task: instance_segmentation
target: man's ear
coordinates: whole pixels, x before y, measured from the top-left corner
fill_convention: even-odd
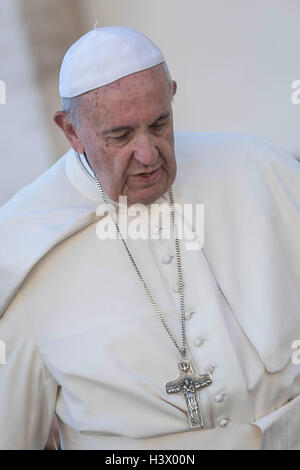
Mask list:
[[[173,97],[174,97],[177,91],[177,82],[173,80]]]
[[[84,153],[84,147],[81,141],[77,130],[71,122],[68,114],[64,111],[59,111],[55,113],[53,118],[55,123],[61,128],[73,149],[79,153]]]

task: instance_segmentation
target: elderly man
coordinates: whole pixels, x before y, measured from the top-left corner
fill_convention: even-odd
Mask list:
[[[52,418],[56,413],[63,449],[241,449],[300,448],[300,367],[293,349],[300,337],[300,258],[298,244],[300,232],[300,167],[294,159],[274,149],[270,143],[259,139],[225,134],[177,134],[174,145],[172,102],[176,89],[160,51],[147,37],[130,28],[95,28],[80,39],[67,52],[60,72],[60,91],[64,110],[56,113],[55,121],[70,142],[71,150],[31,185],[20,192],[1,209],[1,302],[0,339],[6,344],[6,362],[0,366],[0,448],[43,448],[48,436]],[[149,230],[146,237],[124,233],[124,200],[126,204],[126,221],[131,227],[143,224]],[[163,223],[155,216],[163,205],[170,209]],[[204,221],[194,219],[200,204],[204,206]],[[179,210],[185,203],[193,209],[188,213]],[[172,237],[162,237],[168,223]],[[184,227],[184,238],[179,237],[179,227]]]

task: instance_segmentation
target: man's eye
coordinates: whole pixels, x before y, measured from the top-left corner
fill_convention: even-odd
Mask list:
[[[125,133],[127,134],[123,134],[118,136],[111,136],[110,138],[116,141],[120,141],[125,140],[129,137],[129,133]]]
[[[154,129],[159,129],[165,126],[167,122],[168,121],[162,121],[164,122],[160,122],[154,123],[151,127]]]

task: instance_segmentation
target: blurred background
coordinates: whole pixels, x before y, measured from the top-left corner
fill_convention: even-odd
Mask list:
[[[21,187],[32,181],[68,150],[68,144],[52,119],[53,113],[61,107],[57,89],[59,69],[64,54],[73,42],[99,22],[98,26],[121,25],[132,27],[144,32],[162,49],[173,77],[178,82],[178,92],[174,102],[175,131],[232,131],[261,136],[269,139],[296,158],[300,158],[300,136],[298,130],[300,123],[300,93],[292,89],[293,82],[300,79],[300,0],[71,0],[1,0],[0,13],[0,99],[0,206]],[[3,104],[4,83],[6,103]]]

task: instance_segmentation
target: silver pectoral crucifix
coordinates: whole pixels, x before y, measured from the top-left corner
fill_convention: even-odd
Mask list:
[[[209,373],[198,376],[195,375],[190,361],[180,361],[178,365],[180,373],[180,376],[177,380],[166,383],[166,390],[168,394],[181,393],[184,397],[187,405],[189,425],[192,429],[197,428],[203,428],[203,419],[201,409],[196,395],[199,390],[211,384],[212,380],[211,374]]]

